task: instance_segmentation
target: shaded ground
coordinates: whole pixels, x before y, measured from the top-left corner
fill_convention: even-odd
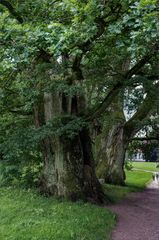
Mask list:
[[[148,187],[145,191],[137,193],[132,193],[125,199],[122,202],[112,206],[109,208],[116,213],[118,217],[118,222],[116,227],[112,234],[112,240],[159,240],[159,189],[157,181],[153,181]]]

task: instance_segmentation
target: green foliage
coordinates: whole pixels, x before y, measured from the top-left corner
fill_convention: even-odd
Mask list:
[[[29,165],[28,165],[27,161],[25,165],[21,163],[19,164],[15,163],[13,164],[15,165],[10,165],[14,163],[11,162],[6,162],[2,161],[0,165],[0,186],[20,186],[26,188],[37,187],[41,171],[43,165],[39,163],[33,163]]]
[[[40,165],[40,163],[38,164],[33,164],[29,166],[26,166],[22,167],[20,174],[20,178],[19,181],[20,185],[24,186],[25,187],[34,187],[38,185],[39,179],[43,165],[42,162]]]
[[[131,162],[127,160],[126,162],[125,160],[125,165],[124,166],[127,171],[131,171],[133,168],[132,162]]]
[[[130,143],[129,148],[129,153],[131,158],[132,156],[137,150],[137,149],[141,149],[144,155],[145,160],[147,161],[151,161],[153,160],[151,155],[152,155],[153,150],[158,148],[159,145],[157,140],[139,141],[135,140],[137,141],[132,141],[134,142]]]
[[[3,114],[0,119],[1,124],[0,141],[0,151],[1,155],[0,172],[0,180],[1,178],[0,185],[20,185],[24,187],[29,187],[36,186],[37,184],[41,169],[41,164],[42,156],[39,150],[39,142],[36,142],[34,136],[34,128],[30,125],[31,121],[24,117],[20,118],[16,116],[12,116],[12,114]]]
[[[2,163],[0,165],[0,185],[15,185],[20,182],[18,180],[20,174],[19,171],[19,169],[17,165],[11,165],[10,163],[10,165]]]
[[[0,43],[1,47],[0,52],[1,61],[0,68],[0,155],[7,166],[5,176],[10,179],[13,175],[13,182],[16,182],[17,175],[22,177],[21,181],[26,185],[25,181],[36,182],[38,170],[42,157],[41,141],[50,137],[74,138],[83,128],[90,127],[86,120],[90,111],[100,104],[111,91],[114,86],[118,81],[125,82],[120,92],[123,96],[123,89],[127,89],[131,85],[132,87],[130,97],[129,111],[136,109],[144,98],[145,90],[141,91],[133,90],[138,86],[143,85],[147,89],[154,84],[156,79],[148,85],[144,82],[150,82],[147,75],[158,74],[157,46],[158,42],[158,22],[157,1],[130,1],[126,0],[104,1],[86,1],[64,0],[60,1],[38,0],[11,1],[14,12],[0,3]],[[57,112],[53,109],[53,117],[48,121],[45,116],[46,114],[44,94],[58,94],[60,101]],[[137,63],[145,54],[149,54],[153,51],[153,57],[151,62],[136,71],[131,79],[123,79],[125,72]],[[102,116],[99,123],[109,126],[114,120],[110,113],[108,118]],[[35,109],[40,107],[39,113],[40,123],[35,129]],[[125,71],[123,64],[129,59],[129,65]],[[77,106],[73,109],[73,99]],[[52,108],[57,104],[53,101]],[[103,114],[110,109],[104,109]],[[117,114],[117,120],[121,117]]]
[[[50,135],[55,136],[59,136],[69,138],[74,138],[84,127],[88,127],[88,123],[82,118],[68,115],[63,115],[65,116],[61,116],[53,118],[54,119],[41,127],[42,128],[35,129],[34,134],[34,140],[37,140],[35,141],[40,142],[40,140],[44,139],[50,136]]]

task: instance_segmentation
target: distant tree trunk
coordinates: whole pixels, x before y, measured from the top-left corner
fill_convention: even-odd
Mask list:
[[[41,192],[47,195],[52,195],[60,197],[65,197],[74,200],[82,199],[94,202],[101,203],[104,201],[104,195],[100,184],[96,176],[90,136],[89,135],[89,130],[86,128],[84,128],[77,132],[73,138],[69,138],[67,135],[59,136],[50,136],[46,138],[42,141],[41,146],[44,158],[44,167],[40,182],[40,188]],[[80,103],[79,99],[72,98],[71,100],[60,95],[59,93],[55,94],[48,93],[44,95],[44,117],[46,123],[63,112],[66,112],[70,114],[76,114],[76,111]]]
[[[127,140],[126,135],[124,130],[125,118],[123,111],[123,105],[122,100],[120,96],[117,96],[113,104],[112,104],[110,112],[108,117],[107,122],[109,122],[108,126],[103,126],[103,128],[102,133],[99,135],[98,140],[99,144],[99,149],[97,152],[97,157],[98,161],[97,166],[97,177],[102,178],[106,181],[105,182],[114,184],[123,185],[125,180],[124,163],[127,144]]]
[[[159,90],[159,84],[156,82],[156,86],[149,91],[143,101],[134,115],[126,122],[123,112],[122,107],[122,103],[121,99],[117,97],[116,102],[112,105],[111,112],[111,122],[110,127],[105,133],[104,129],[101,135],[101,146],[97,156],[98,160],[97,172],[97,176],[105,179],[105,181],[110,183],[123,185],[125,179],[124,168],[124,164],[126,149],[131,139],[142,127],[144,123],[143,120],[147,118],[150,113]]]
[[[124,132],[124,128],[123,124],[119,123],[115,123],[117,124],[114,124],[110,130],[109,129],[108,135],[102,137],[101,142],[101,147],[98,156],[99,160],[97,168],[97,176],[100,178],[104,178],[105,182],[114,184],[123,185],[124,185],[125,177],[124,166],[124,162],[127,144],[126,137]]]

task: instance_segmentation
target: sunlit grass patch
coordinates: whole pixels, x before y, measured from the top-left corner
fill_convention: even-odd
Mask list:
[[[128,195],[128,193],[138,191],[142,191],[149,182],[151,181],[152,177],[152,173],[140,171],[126,171],[126,185],[124,186],[119,186],[115,185],[105,184],[104,188],[106,193],[111,200],[113,202],[117,202],[119,201]]]
[[[107,209],[86,203],[79,202],[77,203],[73,203],[65,201],[59,201],[52,198],[47,198],[40,196],[33,192],[28,192],[23,190],[10,188],[0,188],[0,217],[1,221],[0,228],[0,239],[5,240],[105,240],[110,239],[110,233],[115,223],[115,216]]]

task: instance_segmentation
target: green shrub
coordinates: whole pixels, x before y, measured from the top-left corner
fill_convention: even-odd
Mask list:
[[[131,171],[133,168],[132,162],[128,161],[125,161],[125,169],[129,171]]]
[[[14,185],[16,184],[17,186],[18,179],[20,175],[19,169],[17,165],[12,165],[7,163],[9,162],[1,162],[0,167],[0,184],[1,186]]]
[[[40,175],[42,168],[42,163],[38,164],[36,164],[22,167],[20,175],[20,184],[25,187],[30,187],[37,186]]]
[[[41,163],[37,163],[26,165],[22,164],[18,165],[18,164],[13,165],[12,166],[10,162],[2,162],[0,165],[0,185],[3,186],[20,186],[28,188],[37,186],[38,180],[41,172],[42,166],[42,164]]]

